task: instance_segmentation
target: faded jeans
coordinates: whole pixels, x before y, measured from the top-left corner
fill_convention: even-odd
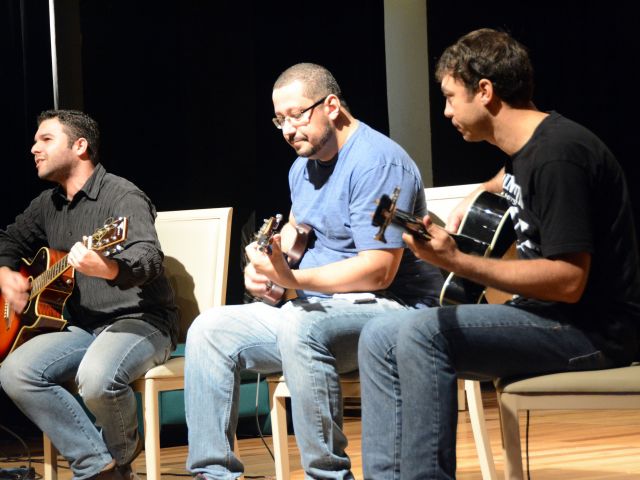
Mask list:
[[[284,372],[291,395],[292,415],[303,467],[307,476],[317,478],[352,478],[350,461],[345,452],[347,440],[342,430],[342,401],[338,374],[357,370],[357,347],[360,331],[368,320],[383,313],[407,308],[391,300],[378,298],[369,303],[355,303],[346,299],[326,298],[295,299],[278,309],[259,302],[250,304],[219,307],[203,312],[191,325],[187,336],[185,378],[185,398],[189,438],[188,469],[193,473],[200,473],[211,479],[228,479],[240,477],[244,468],[233,452],[233,439],[237,424],[240,371],[249,370],[265,374]]]
[[[59,451],[69,461],[75,479],[82,480],[97,474],[114,459],[119,466],[129,463],[136,447],[137,437],[137,406],[135,396],[129,384],[144,374],[148,369],[165,361],[171,352],[171,339],[145,321],[137,319],[124,319],[115,322],[97,335],[72,325],[61,332],[42,334],[30,340],[11,353],[0,367],[0,385],[17,406],[48,436]],[[62,386],[74,380],[86,406],[96,418],[95,425],[72,394]]]
[[[592,343],[583,332],[566,323],[508,305],[464,305],[403,312],[372,319],[365,327],[360,338],[359,353],[362,405],[363,471],[366,479],[453,479],[456,470],[457,379],[489,379],[523,374],[600,369],[615,366]]]

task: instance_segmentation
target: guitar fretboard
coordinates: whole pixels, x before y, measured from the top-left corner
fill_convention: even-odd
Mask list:
[[[65,271],[70,267],[68,263],[68,254],[65,255],[53,265],[37,277],[32,281],[30,297],[30,301],[38,295],[49,285]]]

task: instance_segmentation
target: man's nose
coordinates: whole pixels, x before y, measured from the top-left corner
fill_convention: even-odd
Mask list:
[[[296,132],[296,128],[292,126],[290,121],[286,118],[285,119],[282,126],[282,131],[284,136],[287,136],[292,134]]]

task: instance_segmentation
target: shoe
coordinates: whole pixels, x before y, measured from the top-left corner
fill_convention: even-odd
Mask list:
[[[90,477],[90,480],[123,480],[123,476],[117,467],[114,467],[110,469],[103,471],[92,477]]]
[[[138,434],[136,447],[132,456],[130,460],[126,464],[117,466],[116,468],[119,472],[122,478],[126,480],[140,480],[140,478],[133,470],[131,466],[133,462],[144,448],[144,441],[142,437]]]
[[[119,473],[122,479],[127,480],[140,480],[140,477],[134,472],[133,471],[130,465],[126,465],[128,466],[123,466],[115,468],[119,471]]]

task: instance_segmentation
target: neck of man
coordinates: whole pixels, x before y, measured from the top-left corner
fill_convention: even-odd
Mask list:
[[[359,125],[359,121],[353,117],[350,113],[343,109],[334,124],[336,133],[337,151],[339,151],[347,142],[350,137],[357,129]]]
[[[81,162],[73,171],[72,170],[66,178],[59,182],[66,194],[67,200],[71,201],[80,190],[81,190],[93,173],[95,169],[95,165],[90,160]]]
[[[488,140],[510,156],[516,153],[530,140],[538,126],[549,114],[539,111],[532,103],[525,107],[517,107],[503,106],[494,118],[493,133],[493,139]]]

